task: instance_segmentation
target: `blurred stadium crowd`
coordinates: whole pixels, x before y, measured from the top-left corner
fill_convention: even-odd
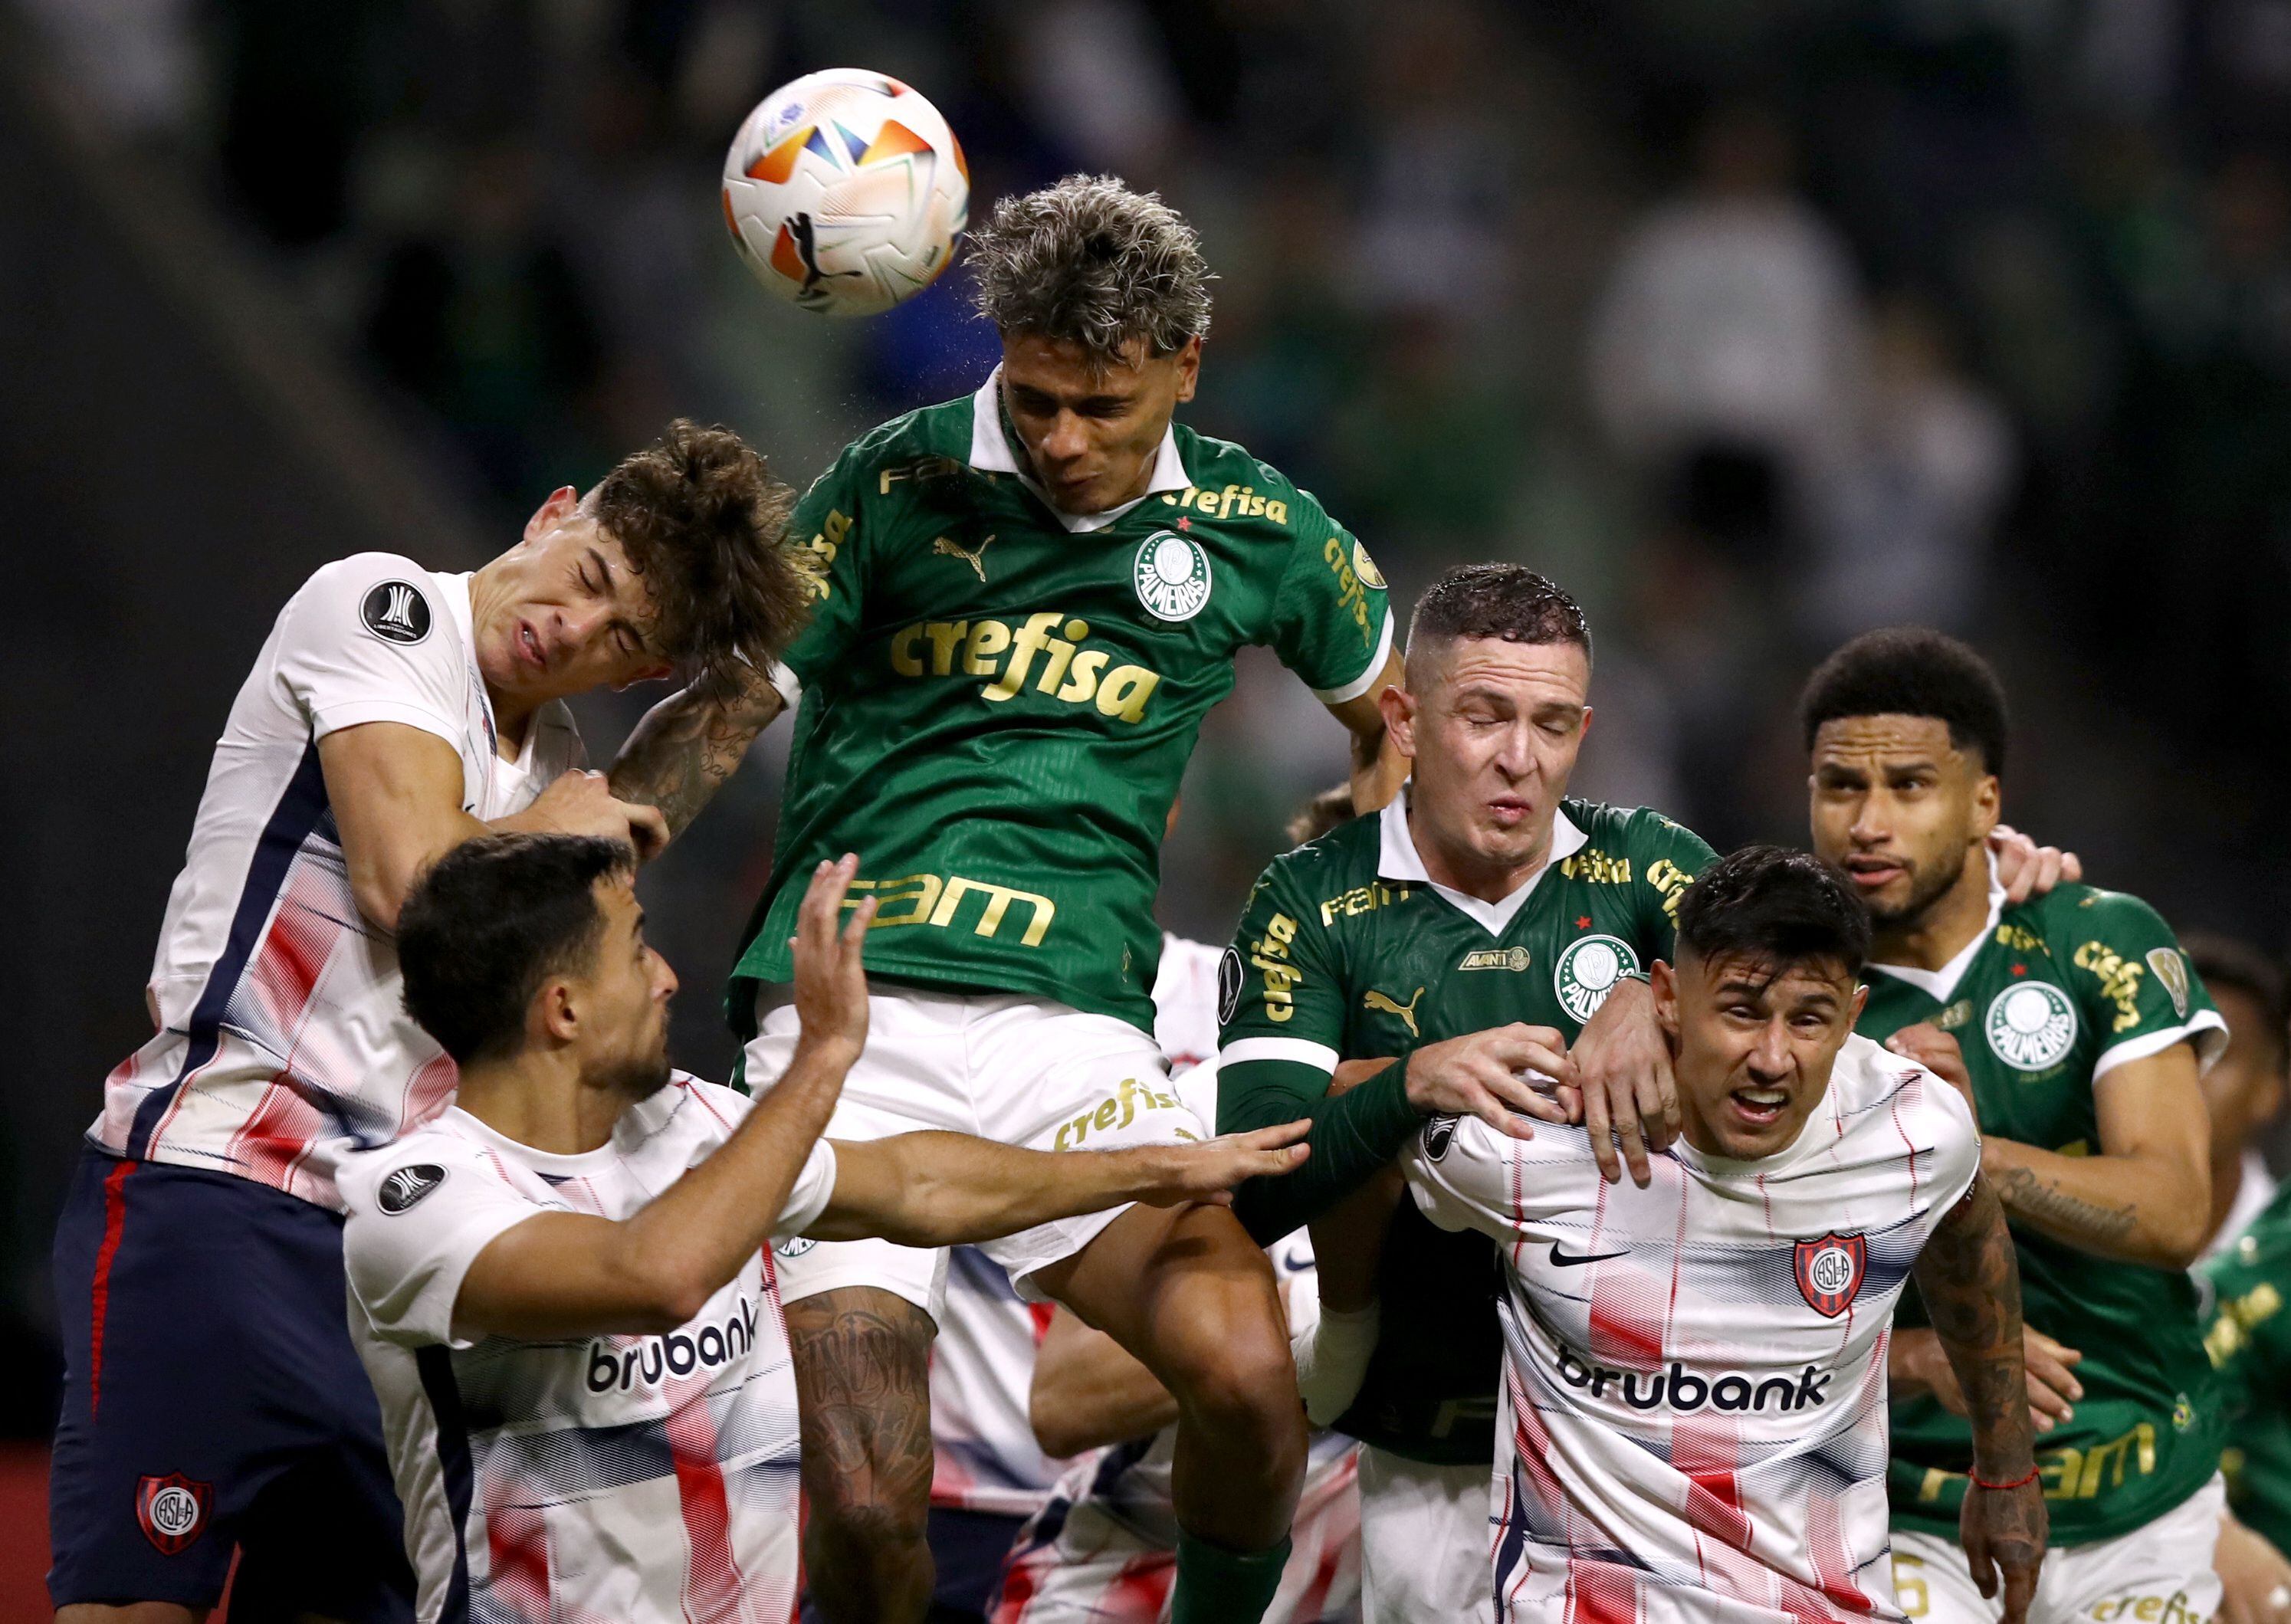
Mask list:
[[[994,353],[955,276],[886,318],[840,326],[768,302],[727,251],[712,190],[725,140],[765,89],[818,65],[868,65],[912,80],[945,111],[971,157],[976,205],[1075,169],[1111,170],[1161,190],[1197,222],[1222,281],[1194,425],[1242,440],[1313,489],[1374,549],[1401,599],[1449,562],[1496,556],[1533,563],[1584,599],[1602,641],[1584,793],[1668,808],[1719,843],[1802,832],[1802,776],[1789,703],[1812,656],[1867,625],[1922,620],[1973,637],[2001,663],[2022,707],[2008,814],[2196,927],[2230,928],[2280,950],[2288,888],[2264,840],[2285,781],[2291,520],[2291,0],[1623,0],[1514,7],[1481,0],[850,0],[833,5],[717,0],[19,0],[104,138],[182,168],[269,257],[346,361],[396,398],[400,421],[496,531],[684,412],[738,426],[800,485],[855,431],[897,410],[970,389]],[[1340,740],[1266,663],[1214,720],[1164,871],[1168,923],[1218,940],[1294,802],[1338,772]],[[776,774],[753,772],[658,881],[679,966],[710,980],[761,879]],[[729,1046],[695,998],[686,1049],[704,1067]]]

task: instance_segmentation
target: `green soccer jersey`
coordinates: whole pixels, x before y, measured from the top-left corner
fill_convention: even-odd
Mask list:
[[[1269,1240],[1308,1220],[1394,1158],[1423,1121],[1407,1103],[1400,1065],[1332,1101],[1324,1093],[1338,1059],[1402,1055],[1414,1048],[1515,1021],[1555,1027],[1572,1041],[1620,977],[1672,952],[1677,897],[1714,856],[1701,840],[1657,814],[1566,800],[1555,819],[1552,864],[1527,886],[1493,905],[1432,885],[1412,841],[1402,801],[1275,860],[1256,884],[1221,978],[1220,1132],[1314,1116],[1313,1156],[1298,1173],[1245,1187],[1239,1206],[1253,1234]],[[1338,1428],[1377,1447],[1428,1463],[1491,1463],[1495,1398],[1502,1364],[1497,1258],[1484,1235],[1443,1232],[1403,1200],[1387,1231],[1379,1276],[1382,1333],[1359,1395]]]
[[[1162,942],[1153,915],[1162,833],[1204,714],[1232,688],[1236,649],[1265,644],[1329,703],[1358,696],[1381,671],[1393,639],[1384,583],[1365,551],[1307,494],[1237,446],[1175,426],[1165,438],[1147,495],[1113,516],[1062,519],[1037,494],[1000,405],[999,373],[977,394],[900,417],[854,443],[808,493],[793,516],[814,600],[811,622],[784,658],[801,685],[773,870],[736,970],[729,1010],[737,1027],[752,1019],[754,984],[792,977],[788,943],[807,879],[817,863],[852,850],[861,858],[851,901],[878,899],[866,961],[876,976],[1042,997],[1152,1028],[1149,991]]]
[[[2291,1552],[2291,1313],[2284,1312],[2291,1287],[2291,1184],[2286,1184],[2232,1244],[2198,1267],[2212,1306],[2204,1345],[2222,1376],[2232,1442],[2223,1453],[2231,1508],[2239,1518],[2282,1549]]]
[[[1870,993],[1857,1030],[1880,1041],[1906,1025],[1930,1020],[1957,1037],[1972,1081],[1982,1133],[2072,1156],[2100,1152],[2093,1082],[2114,1066],[2191,1040],[2208,1056],[2224,1038],[2224,1025],[2164,921],[2138,898],[2071,883],[2024,904],[2006,907],[1998,890],[1984,932],[1952,964],[1935,973],[1872,965],[1865,977]],[[2062,1546],[2118,1537],[2150,1523],[2200,1488],[2218,1466],[2222,1433],[2211,1367],[2204,1353],[2194,1285],[2187,1273],[2105,1259],[2014,1226],[2026,1323],[2083,1353],[2074,1419],[2038,1437],[2037,1458],[2051,1511],[2052,1542]],[[1953,1538],[1972,1454],[1969,1425],[1925,1397],[1893,1406],[1890,1485],[1896,1526]],[[1921,1304],[1903,1298],[1902,1323],[1924,1324]]]

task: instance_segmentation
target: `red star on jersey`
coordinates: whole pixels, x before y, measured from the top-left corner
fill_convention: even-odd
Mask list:
[[[1176,520],[1178,529],[1181,532],[1190,532],[1190,517],[1182,515]]]
[[[1590,916],[1579,916],[1576,921],[1576,928],[1580,929],[1588,929],[1594,922]]]
[[[2011,968],[2011,974],[2016,977],[2024,976],[2027,972],[2026,966],[2022,963],[2015,963]]]

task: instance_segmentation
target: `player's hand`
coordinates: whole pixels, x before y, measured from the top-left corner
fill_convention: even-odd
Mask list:
[[[604,773],[575,769],[566,772],[547,785],[514,823],[534,830],[617,840],[632,847],[640,861],[647,861],[663,850],[670,836],[665,818],[656,808],[615,799]]]
[[[1409,1103],[1422,1114],[1475,1115],[1507,1138],[1531,1138],[1533,1130],[1519,1119],[1521,1113],[1554,1123],[1572,1120],[1566,1105],[1551,1093],[1530,1085],[1522,1073],[1537,1073],[1558,1085],[1572,1086],[1575,1072],[1563,1036],[1555,1029],[1515,1023],[1419,1048],[1408,1058],[1404,1086]]]
[[[1969,1483],[1960,1513],[1960,1540],[1973,1579],[1984,1599],[1995,1599],[2002,1592],[2001,1624],[2024,1624],[2046,1547],[2048,1513],[2040,1480],[2033,1478],[2014,1489],[1990,1490]]]
[[[1130,1154],[1150,1156],[1155,1164],[1151,1185],[1136,1198],[1144,1205],[1168,1207],[1189,1202],[1230,1206],[1232,1189],[1252,1178],[1281,1176],[1293,1170],[1307,1159],[1311,1122],[1307,1119],[1188,1145],[1152,1147]]]
[[[1968,1068],[1959,1044],[1955,1037],[1927,1020],[1901,1028],[1886,1040],[1884,1046],[1892,1052],[1924,1066],[1959,1092],[1979,1124],[1979,1115]]]
[[[2231,1515],[2223,1518],[2213,1562],[2223,1589],[2218,1617],[2221,1624],[2285,1624],[2291,1617],[2291,1562],[2262,1535],[2239,1523]]]
[[[2036,1329],[2023,1325],[2024,1366],[2032,1429],[2041,1435],[2072,1418],[2074,1403],[2084,1395],[2073,1369],[2082,1359],[2080,1351],[2065,1346]],[[1952,1414],[1965,1418],[1970,1413],[1960,1387],[1934,1332],[1927,1328],[1898,1328],[1889,1348],[1889,1373],[1904,1390],[1927,1392]]]
[[[1988,841],[1994,856],[1997,880],[2005,890],[2007,903],[2014,904],[2047,894],[2061,883],[2078,881],[2084,877],[2081,861],[2075,853],[2035,844],[2033,839],[2002,823],[1994,827]]]
[[[1635,1184],[1644,1188],[1650,1181],[1649,1153],[1665,1150],[1681,1129],[1682,1119],[1668,1046],[1654,1017],[1652,987],[1633,978],[1618,983],[1579,1034],[1571,1051],[1584,1124],[1602,1173],[1610,1183],[1619,1181],[1626,1163]]]
[[[863,942],[876,911],[876,899],[870,896],[857,904],[848,924],[840,918],[857,864],[857,856],[848,854],[835,862],[818,864],[799,908],[797,933],[792,938],[794,1001],[800,1025],[798,1049],[838,1055],[848,1065],[863,1049],[868,1026],[868,987],[863,967]]]

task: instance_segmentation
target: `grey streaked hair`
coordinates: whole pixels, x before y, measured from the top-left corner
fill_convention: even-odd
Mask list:
[[[980,313],[1004,333],[1025,331],[1077,343],[1097,363],[1118,359],[1131,340],[1143,336],[1154,355],[1169,355],[1191,338],[1207,336],[1210,318],[1210,274],[1194,229],[1155,193],[1137,193],[1115,177],[1074,174],[1039,190],[998,201],[987,223],[972,233],[969,255]]]

